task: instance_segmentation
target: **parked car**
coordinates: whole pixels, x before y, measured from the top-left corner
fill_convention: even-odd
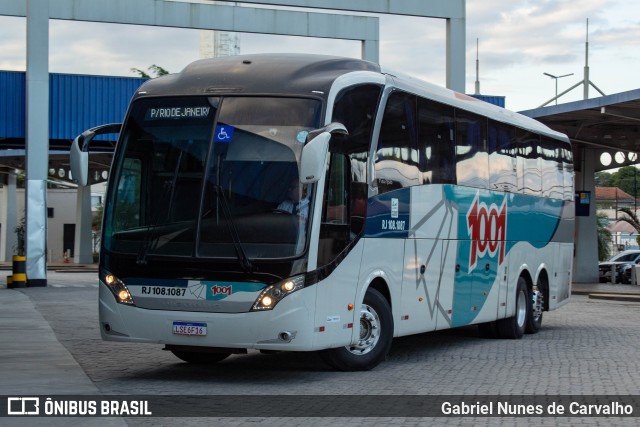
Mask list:
[[[612,267],[615,267],[616,274],[615,277],[615,283],[630,283],[631,275],[631,268],[635,265],[640,263],[640,250],[627,250],[629,251],[624,251],[614,256],[607,261],[599,263],[599,282],[611,282]]]

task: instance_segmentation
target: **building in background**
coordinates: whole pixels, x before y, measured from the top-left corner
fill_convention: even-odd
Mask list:
[[[200,58],[209,58],[239,55],[240,53],[240,33],[234,32],[214,31],[200,30]]]
[[[596,203],[597,213],[606,215],[608,222],[607,228],[611,233],[612,238],[610,243],[611,251],[611,256],[624,250],[640,249],[637,241],[638,231],[627,222],[618,220],[622,215],[618,210],[622,208],[629,208],[636,211],[636,216],[639,213],[637,201],[633,196],[616,187],[596,187]]]
[[[76,220],[76,208],[77,190],[73,188],[50,188],[47,192],[47,259],[49,263],[57,263],[72,262],[75,252]],[[17,188],[16,193],[16,207],[18,224],[24,216],[25,203],[24,188]],[[92,216],[99,214],[102,204],[103,193],[91,193],[91,206]],[[0,253],[5,254],[6,258],[10,259],[16,248],[5,247],[6,243],[3,239],[0,243]],[[92,246],[96,252],[99,237],[96,232],[92,230]],[[7,229],[0,220],[0,227],[3,233],[15,233],[15,231]],[[0,186],[0,200],[4,200],[6,187]]]
[[[240,55],[240,33],[236,32],[200,30],[200,58],[210,58],[230,56]],[[237,6],[237,2],[215,2],[218,4],[233,6]]]

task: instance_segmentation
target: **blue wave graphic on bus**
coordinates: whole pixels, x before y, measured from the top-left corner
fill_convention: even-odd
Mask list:
[[[508,193],[500,193],[463,187],[445,186],[444,190],[446,198],[457,206],[458,222],[458,252],[456,261],[458,268],[455,279],[452,320],[452,327],[470,324],[480,311],[497,278],[500,267],[515,244],[524,241],[536,248],[543,248],[552,240],[560,223],[563,204],[563,200],[545,199],[524,195]]]

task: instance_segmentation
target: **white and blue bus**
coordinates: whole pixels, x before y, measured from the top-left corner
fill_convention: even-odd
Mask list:
[[[383,70],[379,65],[355,59],[310,55],[251,55],[196,61],[179,73],[144,82],[133,98],[123,124],[92,129],[77,138],[72,149],[74,177],[86,182],[88,145],[94,134],[119,131],[106,197],[100,263],[99,308],[100,330],[104,340],[161,344],[188,363],[212,363],[249,349],[269,351],[318,351],[329,364],[339,370],[371,370],[386,357],[394,337],[477,324],[482,335],[516,339],[539,330],[544,312],[568,303],[573,259],[574,201],[572,153],[568,138],[529,118],[452,91]]]

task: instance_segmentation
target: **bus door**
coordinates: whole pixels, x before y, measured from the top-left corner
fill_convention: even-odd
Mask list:
[[[400,321],[398,327],[400,335],[406,335],[436,330],[438,317],[441,317],[440,323],[448,323],[443,317],[443,309],[439,300],[439,293],[442,286],[446,286],[447,279],[441,273],[443,269],[442,242],[435,239],[410,238],[405,241],[405,254],[402,284],[402,295]]]
[[[413,187],[411,195],[411,230],[405,243],[405,251],[402,296],[400,334],[416,333],[451,327],[451,317],[453,312],[455,271],[456,262],[458,217],[446,202],[446,198],[441,186],[426,185]]]

